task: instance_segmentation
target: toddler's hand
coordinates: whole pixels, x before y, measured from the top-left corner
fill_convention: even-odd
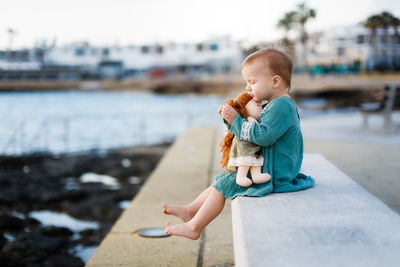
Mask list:
[[[226,103],[225,102],[222,106],[221,113],[220,113],[223,118],[231,125],[235,117],[238,113],[234,108]]]
[[[222,103],[218,110],[218,113],[221,115],[223,107],[227,105],[227,102],[223,102],[225,103]]]

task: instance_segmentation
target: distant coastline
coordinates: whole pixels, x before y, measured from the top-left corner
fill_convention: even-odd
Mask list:
[[[130,91],[149,92],[169,94],[183,94],[187,93],[206,94],[212,94],[225,95],[232,90],[243,88],[244,84],[243,81],[234,80],[216,79],[204,81],[203,80],[175,79],[134,79],[130,80],[72,80],[74,81],[66,80],[45,80],[33,81],[29,80],[23,81],[0,81],[0,92],[36,91],[72,90],[87,91],[118,91],[123,90]]]
[[[184,77],[172,77],[149,79],[151,78],[111,80],[0,80],[0,92],[35,91],[70,90],[91,91],[121,91],[119,90],[150,92],[168,94],[183,94],[187,93],[229,95],[232,92],[242,91],[245,87],[245,83],[239,75],[234,76],[221,76],[209,78],[196,78],[192,79]],[[362,91],[381,88],[388,83],[400,83],[400,74],[364,73],[359,75],[293,75],[292,82],[292,90],[301,95],[306,94],[311,95],[329,91],[343,91],[360,90]]]

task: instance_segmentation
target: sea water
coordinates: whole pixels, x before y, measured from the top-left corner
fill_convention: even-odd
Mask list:
[[[120,91],[106,92],[102,91],[92,92],[71,90],[69,91],[26,92],[0,92],[0,154],[18,154],[47,151],[54,153],[76,152],[97,149],[105,149],[138,145],[148,145],[172,141],[189,126],[214,126],[222,123],[216,110],[225,99],[221,97],[205,95],[162,95],[158,94]]]

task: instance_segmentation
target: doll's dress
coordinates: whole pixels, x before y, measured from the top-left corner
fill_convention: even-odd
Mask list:
[[[232,144],[229,156],[228,167],[230,169],[240,166],[263,166],[264,158],[262,154],[261,147],[255,144],[245,141],[240,140],[235,136],[232,141]]]

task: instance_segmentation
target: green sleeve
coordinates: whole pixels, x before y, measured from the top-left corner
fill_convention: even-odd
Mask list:
[[[236,115],[233,121],[230,129],[231,133],[237,136],[241,140],[247,141],[262,146],[269,146],[275,143],[289,128],[293,123],[292,108],[288,102],[277,99],[271,102],[265,109],[260,117],[259,124],[255,123],[256,122],[251,123],[247,121],[239,115]]]

